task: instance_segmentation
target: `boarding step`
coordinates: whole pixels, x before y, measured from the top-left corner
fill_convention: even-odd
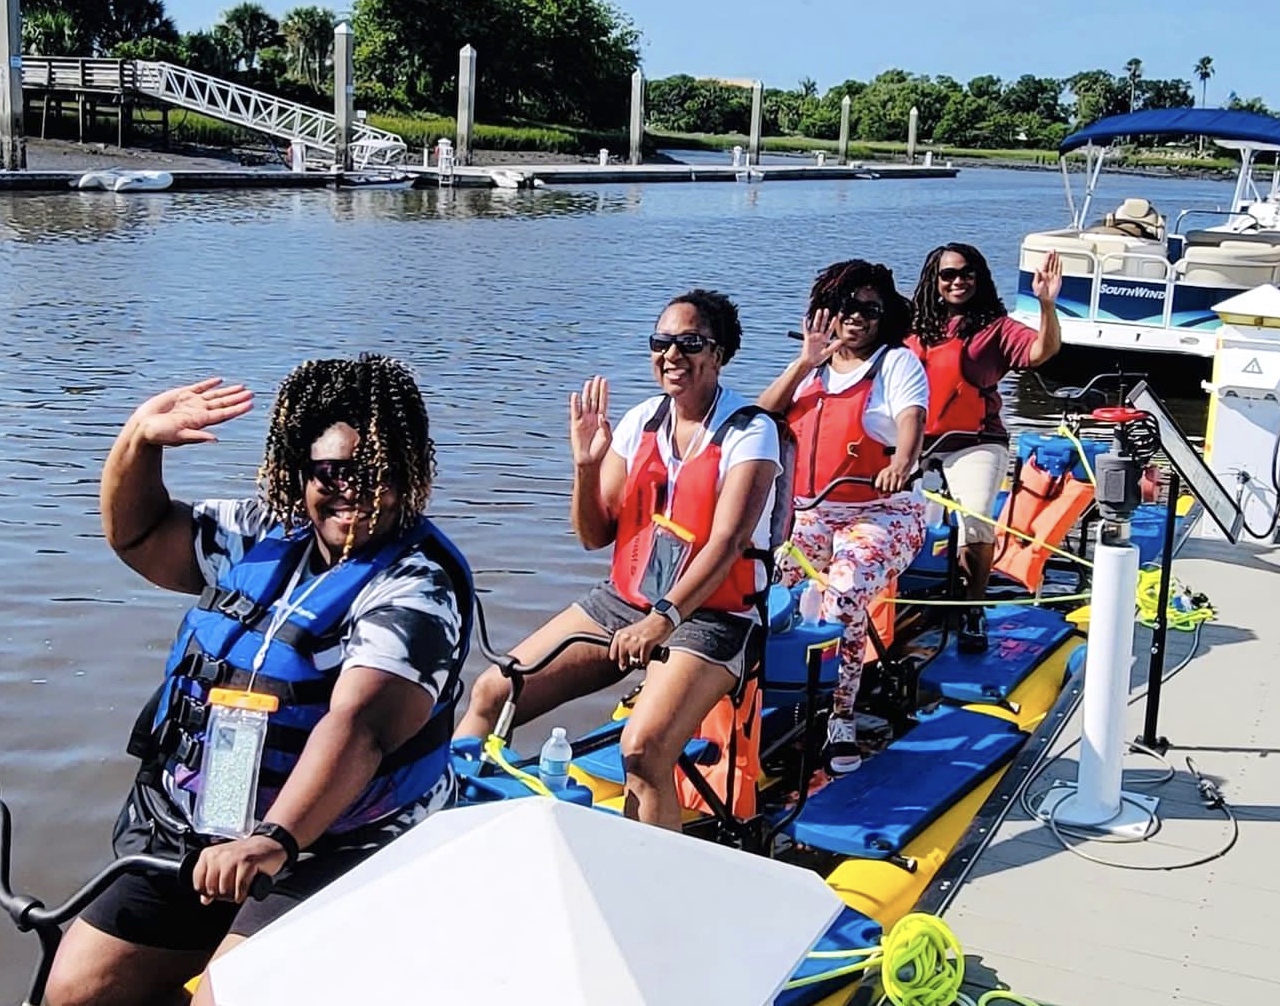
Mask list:
[[[936,696],[955,703],[1004,703],[1018,686],[1030,676],[1075,630],[1058,611],[1026,605],[998,605],[988,609],[988,626],[989,650],[979,654],[963,654],[958,651],[955,636],[949,639],[945,648],[924,667],[919,678],[919,688],[922,699]]]
[[[1009,763],[1027,736],[1016,724],[997,716],[964,709],[920,724],[849,775],[838,778],[809,798],[798,817],[786,830],[796,842],[836,854],[871,859],[888,859],[901,853],[902,848],[978,784]]]

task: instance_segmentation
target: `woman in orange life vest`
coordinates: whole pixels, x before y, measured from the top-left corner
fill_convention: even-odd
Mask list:
[[[766,587],[763,563],[746,558],[747,549],[767,549],[775,479],[780,471],[778,433],[774,421],[719,381],[720,371],[741,346],[741,327],[735,305],[721,293],[694,289],[667,304],[648,343],[653,374],[662,392],[628,411],[614,433],[608,420],[608,381],[595,376],[570,398],[570,438],[575,468],[571,513],[574,530],[588,550],[614,545],[611,577],[554,617],[511,651],[522,661],[536,659],[569,633],[611,633],[609,652],[586,644],[573,646],[545,670],[526,679],[516,723],[542,715],[565,701],[617,684],[631,670],[646,669],[645,683],[621,736],[628,816],[677,830],[682,822],[674,774],[676,759],[707,713],[738,684],[758,660],[763,638],[752,596]],[[475,682],[469,707],[456,735],[485,737],[493,730],[509,688],[495,666]],[[649,663],[650,653],[662,643],[672,651],[667,661]]]
[[[896,291],[890,269],[860,259],[836,263],[819,274],[811,292],[800,354],[760,397],[759,405],[784,414],[798,442],[794,489],[798,501],[816,496],[831,481],[844,475],[874,479],[874,486],[850,485],[837,489],[814,509],[797,511],[791,540],[826,577],[822,618],[844,621],[839,679],[828,724],[827,767],[833,773],[851,772],[860,765],[854,708],[865,657],[869,605],[912,560],[922,545],[924,501],[918,492],[905,491],[919,460],[928,398],[927,380],[918,359],[900,346],[910,326],[910,304]],[[805,574],[793,558],[781,556],[779,565],[785,584],[796,584]]]
[[[1051,252],[1033,278],[1032,289],[1040,305],[1040,325],[1038,331],[1010,318],[997,292],[987,262],[977,249],[967,244],[953,243],[933,249],[926,258],[914,296],[913,333],[905,343],[924,363],[930,383],[930,404],[925,449],[946,432],[966,434],[948,437],[941,456],[950,494],[968,509],[989,515],[1009,462],[1009,435],[1001,419],[1001,398],[996,386],[1012,369],[1040,366],[1058,352],[1061,342],[1055,301],[1062,284],[1062,266],[1056,252]],[[959,517],[959,562],[967,581],[966,593],[969,600],[983,601],[994,558],[995,529],[989,524],[961,513]],[[966,611],[957,640],[961,652],[983,652],[987,647],[986,620],[981,606]]]

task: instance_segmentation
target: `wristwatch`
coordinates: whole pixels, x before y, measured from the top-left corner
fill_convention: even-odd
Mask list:
[[[285,868],[289,868],[295,865],[298,859],[300,851],[298,842],[292,834],[280,824],[269,822],[262,822],[255,827],[251,833],[254,836],[260,836],[267,837],[279,844],[286,854]]]
[[[666,598],[662,598],[653,604],[652,610],[666,618],[672,623],[673,629],[679,627],[684,620],[675,604]]]

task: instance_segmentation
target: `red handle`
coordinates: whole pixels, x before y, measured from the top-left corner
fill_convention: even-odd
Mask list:
[[[1092,419],[1102,422],[1120,424],[1137,421],[1145,417],[1146,413],[1141,410],[1127,407],[1106,407],[1093,410],[1090,414]]]

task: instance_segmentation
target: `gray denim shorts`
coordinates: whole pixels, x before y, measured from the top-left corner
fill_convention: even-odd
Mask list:
[[[666,643],[669,648],[688,652],[706,661],[723,666],[741,682],[745,673],[758,666],[762,651],[763,635],[760,625],[747,616],[704,609],[700,609],[687,618],[673,633]],[[595,586],[576,602],[576,606],[610,635],[642,619],[647,612],[623,599],[610,581],[606,580]]]

